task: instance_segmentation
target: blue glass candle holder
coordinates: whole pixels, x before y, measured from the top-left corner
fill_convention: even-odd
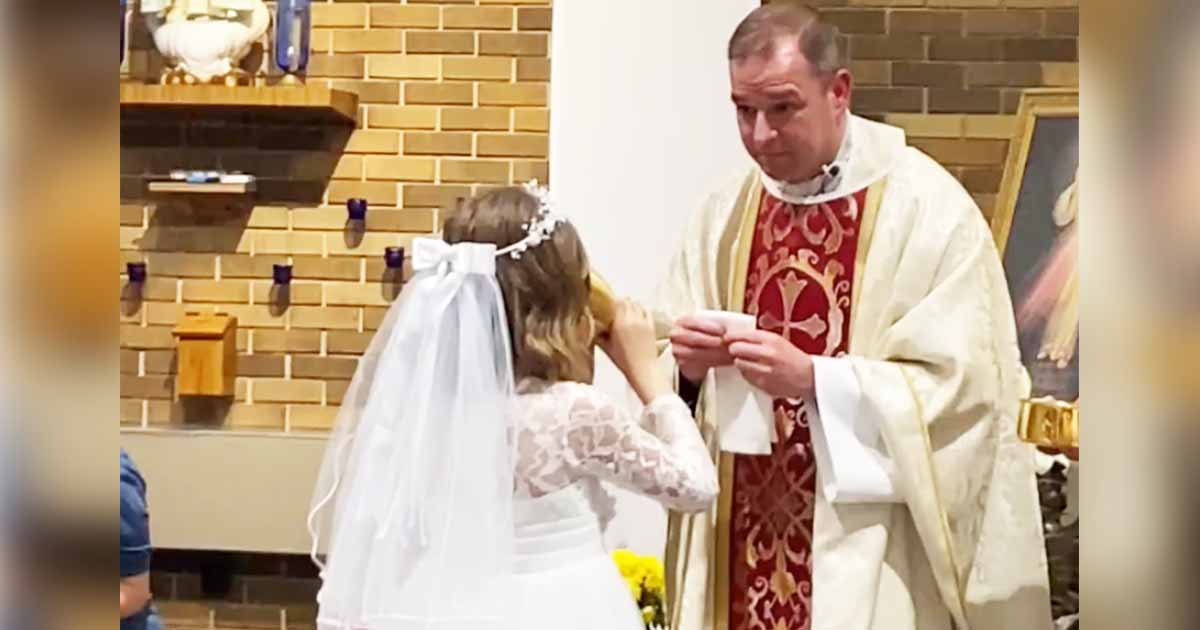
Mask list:
[[[275,63],[286,75],[294,75],[306,70],[310,51],[311,13],[310,0],[277,0],[276,31],[274,58]]]
[[[280,285],[289,285],[292,279],[293,266],[289,264],[273,264],[273,279],[275,284]]]
[[[405,251],[404,247],[395,246],[391,247],[386,247],[384,255],[385,264],[388,269],[402,269],[404,264],[405,256]]]
[[[140,284],[145,282],[147,275],[147,266],[145,262],[131,262],[127,264],[127,273],[129,282],[132,283]]]
[[[368,203],[366,199],[360,198],[349,198],[347,202],[348,218],[353,221],[364,221],[368,207]]]

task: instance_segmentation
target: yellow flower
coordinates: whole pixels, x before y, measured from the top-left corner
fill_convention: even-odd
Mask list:
[[[656,611],[652,606],[647,606],[642,609],[642,614],[643,620],[645,624],[650,624],[654,619]]]
[[[664,569],[662,564],[657,558],[651,557],[645,558],[643,587],[647,591],[661,596],[665,590],[665,584]]]

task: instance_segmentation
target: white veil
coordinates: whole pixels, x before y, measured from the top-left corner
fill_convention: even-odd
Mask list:
[[[353,378],[327,447],[308,520],[315,562],[322,566],[318,621],[319,630],[499,630],[509,628],[510,582],[513,547],[513,449],[509,437],[509,404],[514,388],[511,348],[502,294],[495,276],[496,246],[466,242],[451,246],[439,240],[417,239],[412,246],[414,275],[387,314]]]

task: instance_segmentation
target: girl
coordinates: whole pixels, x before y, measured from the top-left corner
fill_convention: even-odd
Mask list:
[[[320,540],[315,522],[324,513],[329,534],[318,622],[321,629],[471,628],[636,630],[643,627],[641,615],[602,542],[601,531],[609,509],[599,481],[607,481],[641,493],[681,512],[707,510],[717,493],[716,469],[688,409],[656,364],[655,335],[650,315],[632,302],[618,302],[609,332],[598,339],[590,304],[589,263],[574,228],[552,210],[544,190],[530,185],[491,192],[462,204],[446,222],[443,241],[414,242],[414,276],[390,312],[356,374],[331,441],[310,517],[316,559]],[[597,341],[620,369],[646,407],[637,419],[591,386],[593,347]]]

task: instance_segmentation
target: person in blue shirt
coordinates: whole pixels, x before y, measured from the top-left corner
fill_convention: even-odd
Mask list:
[[[150,570],[151,548],[149,530],[149,518],[146,501],[146,482],[129,456],[122,448],[120,457],[120,630],[160,630],[161,624],[151,603],[150,580]]]

